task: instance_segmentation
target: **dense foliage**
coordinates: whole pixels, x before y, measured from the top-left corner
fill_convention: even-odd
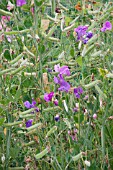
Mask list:
[[[78,1],[73,0],[67,1],[61,0],[3,0],[0,5],[0,170],[75,170],[89,169],[92,170],[113,170],[113,117],[113,70],[113,33],[112,29],[113,23],[113,3],[109,1],[104,1],[84,0]]]

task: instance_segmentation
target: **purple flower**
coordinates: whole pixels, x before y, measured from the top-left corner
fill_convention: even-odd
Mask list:
[[[28,102],[30,101],[25,101],[24,104],[25,107],[29,109],[34,108],[35,108],[35,109],[38,113],[39,110],[40,109],[35,106],[36,105],[36,101],[33,99],[32,98],[32,103]]]
[[[54,103],[57,107],[58,105],[58,100],[56,99],[55,98]]]
[[[25,101],[24,104],[25,107],[29,109],[31,108],[31,105],[29,101]]]
[[[107,30],[111,30],[112,28],[112,24],[108,21],[106,21],[103,25],[103,27],[101,29],[102,32],[105,32]]]
[[[60,120],[60,116],[57,114],[54,119],[55,119],[56,123],[57,122]]]
[[[70,71],[68,67],[69,66],[62,66],[59,70],[59,71],[61,75],[65,75],[70,76]]]
[[[73,30],[77,33],[77,40],[82,40],[82,38],[85,34],[86,36],[86,32],[88,28],[88,26],[79,26]]]
[[[47,102],[51,101],[53,96],[54,96],[54,92],[49,92],[51,93],[45,93],[44,96],[44,100]]]
[[[33,126],[32,125],[33,120],[31,119],[27,121],[26,124],[26,128],[31,127],[29,126]]]
[[[54,81],[55,83],[60,85],[61,86],[57,89],[60,91],[64,91],[68,92],[70,88],[70,84],[64,80],[63,76],[59,74],[57,79],[57,77],[54,77]]]
[[[76,97],[76,98],[80,98],[80,96],[83,92],[83,89],[80,87],[76,88],[74,88],[74,93]]]
[[[70,71],[68,67],[69,66],[62,66],[61,68],[59,64],[55,65],[54,68],[55,72],[59,72],[59,74],[64,75],[70,76]]]
[[[88,39],[92,38],[93,34],[92,32],[88,32],[87,31],[86,36]]]
[[[92,38],[93,34],[92,32],[87,32],[88,27],[86,26],[78,26],[78,27],[74,29],[75,33],[77,33],[77,40],[80,41],[82,41],[85,45],[87,43],[90,38]]]
[[[59,64],[55,65],[54,68],[55,72],[59,72],[60,66]]]
[[[25,5],[26,4],[26,0],[16,0],[16,3],[18,7],[21,6]]]

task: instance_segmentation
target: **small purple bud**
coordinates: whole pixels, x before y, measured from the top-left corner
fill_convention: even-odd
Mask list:
[[[54,119],[55,119],[56,123],[57,122],[60,120],[60,116],[57,114]]]
[[[93,114],[93,119],[97,119],[97,114]]]
[[[56,99],[55,98],[54,103],[57,107],[58,105],[58,100]]]
[[[33,120],[31,119],[27,121],[26,124],[26,128],[31,127],[29,126],[33,126],[32,125]]]
[[[24,104],[25,107],[29,109],[32,107],[32,106],[29,101],[25,101]]]

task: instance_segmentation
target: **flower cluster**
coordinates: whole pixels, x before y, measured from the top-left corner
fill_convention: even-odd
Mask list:
[[[102,32],[104,32],[108,30],[111,30],[112,28],[112,24],[108,21],[106,21],[103,25],[103,27],[101,29]]]
[[[83,91],[82,87],[77,87],[79,88],[74,88],[74,93],[76,97],[76,98],[80,98],[80,96],[83,92]]]
[[[92,32],[87,32],[88,26],[78,26],[78,27],[74,29],[74,34],[76,35],[77,33],[77,41],[82,41],[85,45],[87,43],[90,38],[92,38],[93,34]]]
[[[49,92],[51,93],[45,93],[44,96],[44,100],[47,102],[51,101],[53,96],[54,96],[54,92]]]
[[[33,98],[32,100],[32,103],[28,102],[30,101],[26,101],[25,100],[24,105],[27,109],[35,108],[36,111],[39,112],[39,108],[37,107],[36,106],[36,102]],[[34,112],[33,111],[33,113],[34,113]]]
[[[69,66],[64,66],[60,67],[59,63],[58,65],[55,65],[54,68],[55,72],[58,72],[59,73],[57,77],[55,75],[54,77],[54,81],[55,83],[60,85],[61,86],[57,89],[60,91],[64,91],[68,92],[70,88],[70,84],[64,80],[64,79],[63,75],[70,76],[70,71],[68,67]]]

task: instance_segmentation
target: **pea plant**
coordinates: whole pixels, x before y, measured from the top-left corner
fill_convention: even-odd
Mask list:
[[[91,170],[99,169],[106,170],[113,170],[113,106],[113,63],[113,1],[75,0],[5,0],[0,2],[0,170]]]

